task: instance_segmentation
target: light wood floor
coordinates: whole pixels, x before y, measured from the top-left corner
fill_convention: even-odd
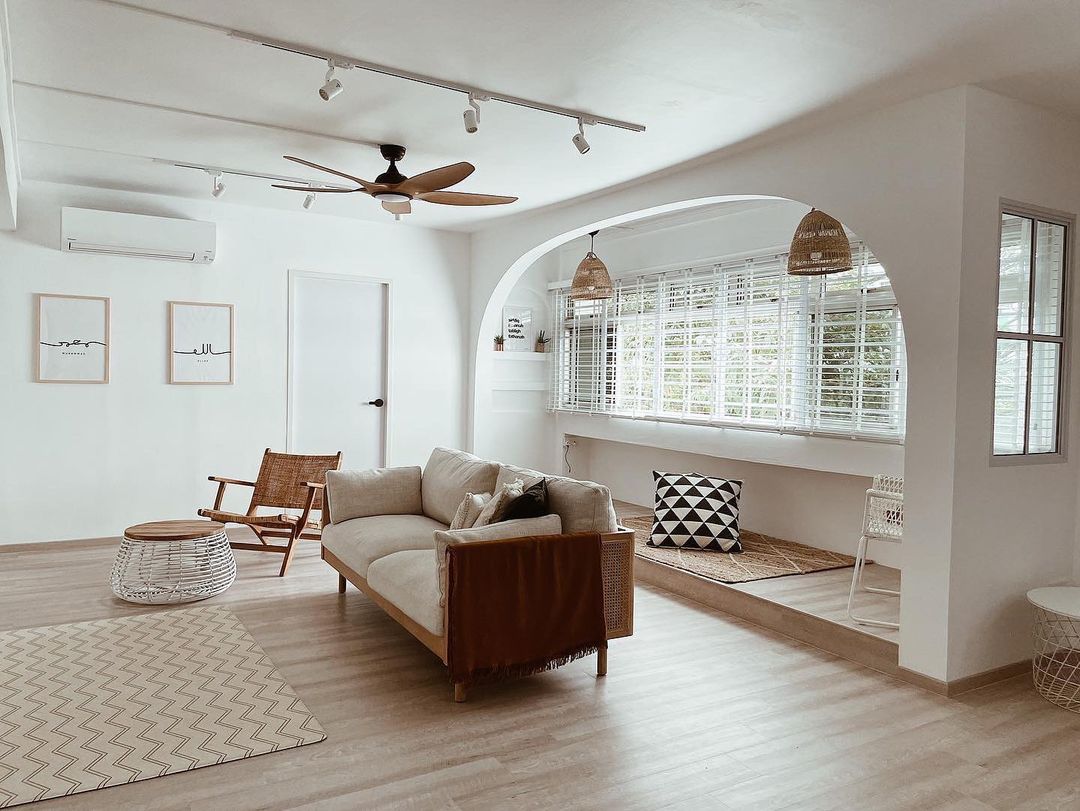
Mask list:
[[[718,584],[718,587],[731,588],[759,596],[776,603],[796,609],[844,626],[897,643],[900,635],[897,630],[853,623],[847,616],[846,606],[852,573],[851,568],[847,568],[733,584]],[[899,599],[859,591],[855,597],[856,615],[892,622],[899,622]],[[898,589],[900,585],[900,570],[875,564],[865,567],[864,583],[874,587]],[[651,514],[651,508],[620,501],[615,501],[616,513],[621,518]],[[852,539],[852,555],[856,539]]]
[[[41,804],[49,809],[305,809],[428,808],[475,809],[619,808],[728,809],[957,809],[1076,808],[1080,798],[1080,718],[1040,700],[1024,676],[948,700],[652,587],[638,587],[635,636],[612,643],[609,676],[597,681],[590,658],[553,672],[474,691],[467,704],[453,704],[444,670],[438,660],[355,589],[336,594],[336,577],[310,543],[301,550],[287,579],[276,578],[278,557],[238,551],[240,576],[230,591],[213,600],[237,613],[330,736],[324,743]],[[41,545],[32,551],[0,552],[5,584],[0,593],[0,629],[26,627],[160,610],[126,604],[113,598],[106,583],[115,543]]]

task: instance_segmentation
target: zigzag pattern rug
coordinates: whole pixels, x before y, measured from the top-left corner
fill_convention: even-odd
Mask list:
[[[322,741],[324,731],[234,614],[219,607],[202,607],[0,633],[0,808],[137,781]]]

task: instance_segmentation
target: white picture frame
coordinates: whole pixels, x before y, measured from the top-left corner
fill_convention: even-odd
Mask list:
[[[235,361],[235,337],[234,306],[230,304],[181,301],[168,301],[168,383],[178,385],[230,385],[234,383]]]
[[[109,382],[110,360],[110,299],[105,297],[37,293],[35,297],[36,335],[34,364],[36,383],[50,383],[103,384]]]
[[[520,306],[506,306],[503,310],[503,333],[505,340],[505,351],[533,351],[533,345],[535,340],[532,308]]]

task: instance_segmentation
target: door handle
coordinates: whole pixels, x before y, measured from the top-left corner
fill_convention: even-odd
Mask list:
[[[383,407],[385,403],[382,398],[378,398],[367,403],[368,405],[372,405],[378,408]]]

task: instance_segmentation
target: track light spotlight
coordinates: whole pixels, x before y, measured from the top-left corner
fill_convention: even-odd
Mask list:
[[[591,147],[584,134],[584,130],[585,120],[579,117],[578,122],[578,133],[573,136],[572,142],[580,154],[585,154],[590,151]]]
[[[304,210],[310,210],[313,206],[315,202],[316,198],[314,193],[308,193],[303,201],[302,206]]]
[[[480,118],[480,109],[477,97],[473,93],[469,93],[468,107],[463,114],[465,128],[466,132],[471,134],[477,132]]]
[[[333,77],[335,69],[335,67],[332,61],[328,61],[328,69],[325,78],[325,83],[319,90],[319,96],[325,101],[329,101],[341,93],[343,89],[341,82]]]
[[[208,174],[212,180],[212,188],[211,193],[214,198],[220,198],[224,193],[226,189],[225,185],[222,179],[222,172],[207,170]]]

